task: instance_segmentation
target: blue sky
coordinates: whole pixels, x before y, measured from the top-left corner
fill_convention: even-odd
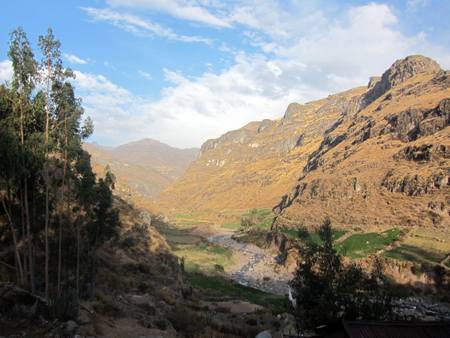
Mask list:
[[[420,54],[433,58],[446,70],[450,69],[450,0],[417,0],[378,2],[322,0],[243,0],[113,0],[31,1],[0,1],[0,83],[8,80],[12,73],[7,56],[9,32],[21,25],[26,31],[38,58],[37,41],[51,27],[55,36],[60,40],[64,66],[76,71],[76,94],[82,98],[85,111],[95,122],[95,133],[89,140],[105,145],[115,146],[145,138],[152,138],[179,148],[200,147],[203,142],[251,122],[282,117],[290,102],[303,103],[358,86],[366,85],[370,76],[380,76],[394,62],[409,55]]]

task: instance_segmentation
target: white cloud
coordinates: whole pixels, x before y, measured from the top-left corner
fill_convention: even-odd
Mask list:
[[[64,53],[63,56],[72,64],[85,64],[88,62],[84,60],[77,57],[73,55],[71,55]]]
[[[431,1],[432,0],[408,0],[407,3],[407,8],[412,11],[417,11],[421,8],[428,6]]]
[[[104,21],[114,26],[118,27],[138,36],[142,36],[155,35],[168,38],[170,40],[174,40],[186,42],[202,42],[208,44],[212,44],[214,40],[195,36],[186,36],[184,35],[180,36],[174,33],[170,28],[166,28],[157,23],[153,23],[148,20],[145,20],[135,15],[119,13],[108,8],[104,9],[99,9],[88,7],[81,7],[79,8],[87,12],[87,14],[91,16],[95,22]]]
[[[189,0],[190,1],[182,0],[163,0],[165,1],[157,0],[108,0],[107,3],[114,7],[141,8],[166,12],[178,18],[218,27],[232,27],[226,20],[226,18],[221,18],[224,12],[218,11],[216,16],[201,5],[216,8],[225,7],[219,1],[200,1],[200,2]]]
[[[197,11],[197,22],[207,23],[208,13],[230,24],[245,28],[240,32],[248,44],[258,47],[261,52],[252,54],[241,51],[229,41],[220,41],[219,51],[229,52],[234,60],[223,60],[228,68],[204,73],[200,76],[185,75],[177,69],[162,69],[168,85],[161,90],[161,99],[157,101],[147,101],[133,95],[125,89],[113,84],[107,79],[98,75],[84,74],[80,81],[87,113],[91,115],[96,123],[96,134],[116,145],[146,137],[150,137],[180,148],[199,146],[209,138],[215,138],[230,130],[237,129],[251,121],[260,121],[265,118],[280,118],[290,102],[305,102],[325,97],[330,94],[366,84],[370,76],[380,75],[396,60],[412,54],[423,54],[435,58],[443,67],[450,66],[450,56],[444,47],[427,44],[427,35],[422,32],[414,36],[406,36],[400,32],[398,27],[399,19],[394,8],[384,4],[371,3],[365,6],[349,7],[342,13],[335,9],[319,10],[309,1],[291,2],[295,10],[289,11],[280,7],[280,2],[269,0],[248,0],[237,5],[210,0],[171,1],[135,0],[110,0],[111,10],[84,9],[97,21],[105,21],[139,35],[154,34],[181,41],[186,40],[210,43],[214,41],[197,37],[187,37],[176,35],[172,30],[138,17],[116,11],[119,6],[137,9],[160,10],[179,18],[177,9],[189,6],[193,8],[207,7],[207,12]],[[140,76],[151,76],[140,70]],[[327,10],[333,11],[333,20]],[[168,9],[169,3],[176,9]]]
[[[12,80],[13,74],[12,62],[8,60],[5,60],[0,62],[0,85],[1,85],[8,81],[9,82],[13,81]]]
[[[152,80],[152,78],[150,74],[142,71],[140,69],[139,72],[138,70],[139,74],[143,76],[149,80]]]
[[[304,65],[294,62],[267,61],[263,55],[248,55],[240,52],[236,57],[234,66],[220,74],[206,73],[199,77],[195,77],[190,80],[183,76],[181,72],[164,69],[165,79],[174,85],[162,89],[162,98],[156,102],[145,101],[133,95],[125,89],[115,85],[102,76],[77,72],[76,88],[78,93],[82,94],[87,114],[94,119],[96,129],[95,134],[109,144],[121,144],[146,137],[150,137],[180,148],[199,146],[209,138],[215,138],[228,131],[237,129],[251,121],[257,121],[267,118],[275,119],[281,116],[289,103],[309,97],[321,98],[328,93],[299,83]]]
[[[329,83],[329,79],[334,81],[334,90],[344,90],[341,85],[345,82],[351,87],[364,84],[370,75],[379,75],[393,63],[396,59],[403,58],[410,54],[414,54],[424,39],[422,34],[407,38],[394,28],[398,19],[387,5],[373,3],[366,6],[350,8],[341,21],[330,22],[326,28],[312,35],[299,37],[293,45],[287,46],[279,46],[275,51],[278,57],[284,57],[303,60],[311,69],[316,68],[317,80],[307,79],[311,81],[320,81],[331,90],[333,83]],[[347,78],[343,82],[342,78]]]

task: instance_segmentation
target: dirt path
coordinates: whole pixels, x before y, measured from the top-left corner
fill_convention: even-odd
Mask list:
[[[237,242],[231,238],[236,232],[223,230],[221,229],[219,233],[210,236],[208,239],[212,242],[228,248],[233,251],[236,264],[225,271],[228,277],[240,284],[253,287],[264,291],[282,295],[286,294],[288,285],[290,278],[274,271],[275,264],[274,255],[255,246],[250,244],[245,244]]]

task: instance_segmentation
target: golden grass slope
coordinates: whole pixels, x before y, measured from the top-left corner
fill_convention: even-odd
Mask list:
[[[291,227],[302,222],[306,224],[317,225],[329,216],[333,223],[344,226],[359,225],[377,226],[383,228],[396,226],[433,227],[449,234],[450,174],[450,88],[450,73],[431,68],[397,83],[348,121],[341,121],[337,127],[327,135],[317,151],[311,157],[298,182],[280,205],[281,214],[276,223],[275,227]],[[421,62],[423,57],[415,57]],[[450,243],[445,248],[450,251]]]
[[[254,207],[271,207],[277,204],[300,175],[311,153],[318,148],[326,131],[343,115],[354,110],[358,99],[368,88],[360,87],[321,100],[304,104],[293,103],[289,105],[283,118],[252,123],[238,130],[229,132],[214,140],[209,140],[203,144],[199,157],[189,168],[182,177],[157,196],[158,201],[161,206],[168,209],[189,211],[209,209],[217,210],[230,209],[242,209]]]

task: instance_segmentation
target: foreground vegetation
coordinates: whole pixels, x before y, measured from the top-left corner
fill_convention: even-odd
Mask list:
[[[49,28],[46,36],[40,36],[38,45],[42,60],[38,61],[22,28],[11,31],[8,56],[12,63],[13,77],[10,85],[0,85],[0,234],[2,251],[1,280],[13,281],[34,293],[41,292],[55,304],[64,299],[75,304],[81,295],[91,296],[97,272],[96,252],[103,243],[117,237],[120,224],[117,210],[112,208],[115,177],[108,169],[103,178],[96,180],[90,162],[90,155],[81,148],[82,141],[93,133],[93,122],[87,117],[82,125],[83,110],[80,99],[76,98],[72,84],[73,72],[68,68],[63,68],[59,50],[60,44]]]
[[[319,228],[318,234],[324,243],[320,245],[313,241],[305,227],[299,230],[300,243],[297,247],[300,259],[297,263],[298,267],[291,285],[293,292],[293,296],[297,326],[299,332],[309,328],[313,328],[333,322],[342,317],[348,319],[381,320],[390,318],[392,306],[388,288],[382,265],[377,263],[368,274],[361,266],[354,264],[344,264],[343,258],[333,247],[331,222],[327,219]]]

